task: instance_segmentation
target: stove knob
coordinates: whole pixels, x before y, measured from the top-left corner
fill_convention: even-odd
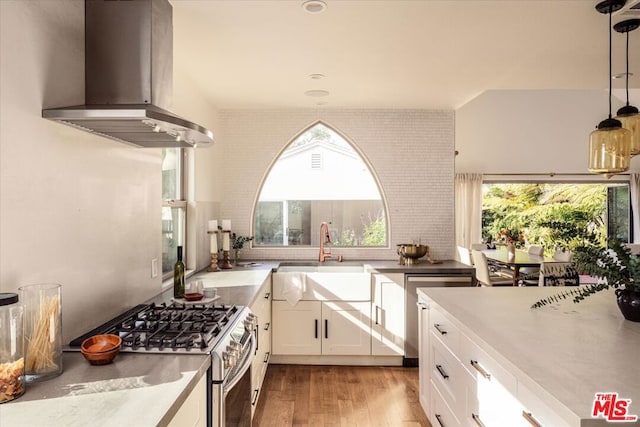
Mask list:
[[[224,351],[222,353],[222,357],[225,370],[226,369],[230,369],[230,356],[228,352]]]

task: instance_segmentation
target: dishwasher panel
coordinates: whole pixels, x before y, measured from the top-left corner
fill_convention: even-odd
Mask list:
[[[417,274],[405,274],[405,355],[403,361],[403,366],[418,366],[418,348],[419,344],[418,335],[418,304],[417,288],[426,287],[470,287],[475,286],[475,276],[471,274]]]

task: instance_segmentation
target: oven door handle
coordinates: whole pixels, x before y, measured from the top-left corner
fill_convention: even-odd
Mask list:
[[[244,356],[239,368],[235,372],[234,376],[230,378],[224,383],[223,387],[223,391],[225,396],[242,378],[246,371],[251,367],[256,346],[254,334],[250,334],[249,337],[250,343],[249,347]]]

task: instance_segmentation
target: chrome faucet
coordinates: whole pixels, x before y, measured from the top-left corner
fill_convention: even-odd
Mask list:
[[[330,233],[329,230],[329,226],[327,222],[322,222],[320,226],[320,244],[319,261],[324,262],[326,258],[331,257],[331,252],[329,248],[325,248],[324,244],[331,243]]]

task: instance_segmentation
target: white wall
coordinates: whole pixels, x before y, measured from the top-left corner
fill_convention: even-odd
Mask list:
[[[272,163],[284,147],[304,130],[319,120],[333,127],[354,144],[368,161],[379,180],[388,206],[390,226],[390,248],[382,249],[333,248],[334,256],[342,255],[347,259],[393,259],[397,257],[395,244],[420,240],[429,245],[435,258],[453,258],[453,138],[454,124],[452,111],[406,110],[232,110],[220,112],[219,136],[222,143],[222,172],[220,185],[223,190],[220,217],[231,219],[233,231],[242,235],[250,235],[252,228],[252,209],[263,179]],[[318,247],[306,248],[292,247],[288,248],[265,248],[243,249],[243,257],[259,259],[315,259],[318,255]]]
[[[152,280],[150,273],[151,259],[161,259],[160,235],[161,163],[160,149],[141,150],[40,118],[42,108],[84,103],[84,2],[80,0],[2,0],[0,7],[0,291],[15,292],[20,285],[53,281],[63,284],[63,337],[65,342],[128,308],[157,294],[161,288],[160,276]]]
[[[606,119],[608,106],[608,95],[606,91],[590,90],[553,90],[537,91],[495,90],[485,92],[456,111],[455,144],[459,153],[455,162],[456,172],[475,172],[487,174],[516,173],[561,173],[578,174],[587,173],[588,159],[589,135],[601,120]],[[636,171],[640,170],[640,160],[633,158],[631,167]],[[613,115],[622,104],[618,99],[614,98]],[[602,179],[594,174],[593,179]]]

